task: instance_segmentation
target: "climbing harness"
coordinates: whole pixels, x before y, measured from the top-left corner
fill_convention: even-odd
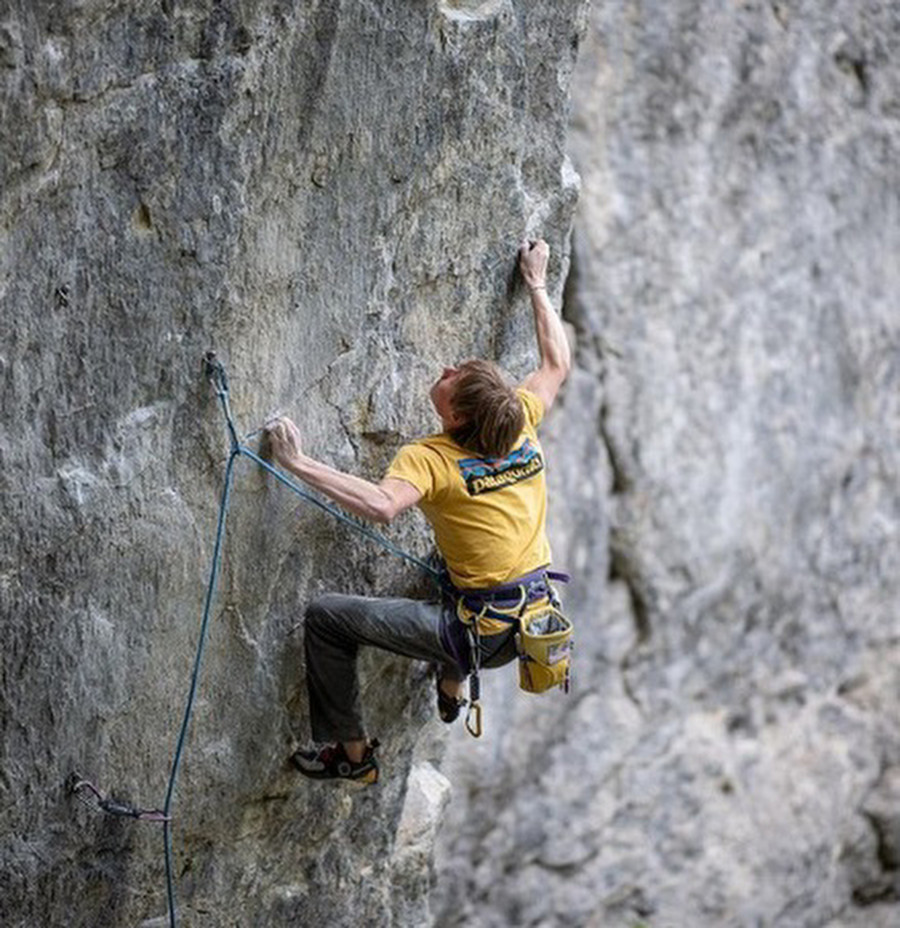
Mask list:
[[[456,589],[450,586],[450,597],[455,603],[455,617],[465,629],[470,657],[469,706],[465,721],[466,730],[477,739],[483,734],[483,711],[481,703],[480,671],[482,658],[482,619],[493,619],[513,627],[519,667],[519,685],[524,692],[539,693],[556,686],[569,693],[571,654],[574,645],[572,622],[561,612],[559,599],[550,581],[568,582],[570,575],[541,568],[507,584],[482,590]]]
[[[227,375],[223,365],[211,351],[204,358],[204,374],[211,384],[220,402],[226,421],[230,442],[230,451],[226,467],[209,578],[189,689],[172,763],[163,809],[139,809],[103,796],[97,787],[77,774],[72,774],[69,779],[69,792],[87,805],[86,794],[93,796],[97,808],[109,814],[163,824],[163,830],[169,927],[176,928],[177,920],[172,842],[172,809],[175,787],[197,691],[213,601],[219,573],[227,512],[229,507],[234,465],[237,458],[243,456],[252,460],[297,495],[383,547],[391,553],[413,564],[425,572],[431,579],[440,584],[440,573],[425,561],[405,551],[387,538],[352,518],[331,503],[322,500],[285,476],[240,441],[230,407]],[[246,438],[255,437],[261,430],[257,430]]]

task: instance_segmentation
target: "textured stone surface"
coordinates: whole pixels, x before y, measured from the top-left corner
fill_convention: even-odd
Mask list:
[[[489,694],[486,744],[453,742],[449,772],[472,808],[451,804],[440,858],[439,924],[681,928],[685,926],[885,926],[900,923],[897,800],[900,604],[900,311],[900,19],[894,4],[875,2],[597,2],[576,77],[571,142],[583,185],[565,313],[577,330],[580,372],[565,397],[549,467],[556,495],[553,519],[557,561],[579,571],[568,605],[579,626],[574,697],[504,704],[502,681]]]
[[[63,784],[74,769],[122,799],[161,805],[193,658],[227,446],[221,415],[200,373],[201,354],[213,346],[229,366],[234,413],[247,433],[278,409],[296,417],[313,452],[339,466],[377,476],[400,442],[433,424],[424,391],[442,361],[494,354],[520,374],[533,360],[528,302],[514,285],[515,249],[523,233],[544,233],[554,248],[552,284],[561,286],[577,185],[565,158],[566,99],[582,16],[581,2],[312,2],[228,0],[8,0],[0,6],[0,601],[3,619],[0,808],[0,908],[4,925],[158,925],[165,910],[161,837],[156,827],[96,815],[67,797]],[[418,924],[427,914],[427,842],[442,802],[435,782],[417,774],[420,818],[401,818],[415,744],[433,711],[431,686],[422,668],[369,654],[362,667],[373,732],[383,740],[384,783],[365,792],[299,782],[284,766],[291,745],[306,736],[300,620],[304,601],[321,589],[408,591],[417,578],[240,462],[218,599],[174,810],[179,900],[185,925]],[[411,516],[391,531],[396,540],[423,554],[422,522]],[[397,828],[403,820],[413,828],[395,859]]]

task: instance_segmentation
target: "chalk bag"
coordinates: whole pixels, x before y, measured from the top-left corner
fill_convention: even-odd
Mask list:
[[[519,685],[524,692],[541,693],[553,687],[559,687],[568,693],[570,682],[570,668],[573,645],[573,627],[571,622],[554,604],[541,604],[536,610],[527,612],[521,617],[516,639],[519,662]]]

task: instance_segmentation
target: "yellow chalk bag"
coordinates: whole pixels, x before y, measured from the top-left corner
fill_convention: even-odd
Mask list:
[[[554,604],[542,602],[526,610],[519,620],[519,630],[516,635],[516,641],[519,660],[519,685],[524,692],[540,693],[554,687],[560,687],[568,693],[570,682],[570,668],[573,645],[573,624]]]

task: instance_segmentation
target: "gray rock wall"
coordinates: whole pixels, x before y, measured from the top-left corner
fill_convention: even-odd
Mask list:
[[[488,738],[482,746],[453,741],[450,768],[466,785],[467,811],[453,804],[442,838],[441,924],[682,928],[686,926],[886,926],[900,923],[900,819],[898,813],[900,666],[900,404],[900,19],[894,4],[875,2],[621,2],[596,0],[573,91],[572,150],[583,183],[565,311],[577,332],[579,369],[553,427],[554,537],[558,562],[578,571],[568,602],[579,627],[574,696],[503,702],[512,680],[497,681],[488,698]]]
[[[492,353],[520,374],[533,362],[528,302],[514,285],[515,250],[523,233],[544,234],[554,247],[553,285],[561,286],[577,186],[565,156],[566,99],[583,17],[581,2],[329,2],[164,0],[6,0],[0,7],[0,414],[0,602],[2,613],[0,921],[5,925],[126,926],[160,924],[166,908],[159,826],[98,816],[66,795],[65,780],[76,770],[119,798],[154,807],[162,803],[197,638],[227,446],[223,420],[199,364],[211,346],[229,366],[233,410],[244,433],[279,409],[298,420],[310,450],[338,466],[377,477],[400,442],[434,425],[424,392],[442,362]],[[420,666],[367,654],[362,675],[373,733],[383,739],[383,784],[366,792],[298,782],[284,764],[294,743],[307,737],[300,622],[304,602],[322,588],[401,593],[419,582],[414,575],[239,461],[220,587],[173,813],[179,901],[184,925],[425,924],[431,842],[447,787],[432,766],[441,744],[430,727],[432,688]],[[428,550],[422,522],[411,516],[392,530],[392,538],[421,554]]]

